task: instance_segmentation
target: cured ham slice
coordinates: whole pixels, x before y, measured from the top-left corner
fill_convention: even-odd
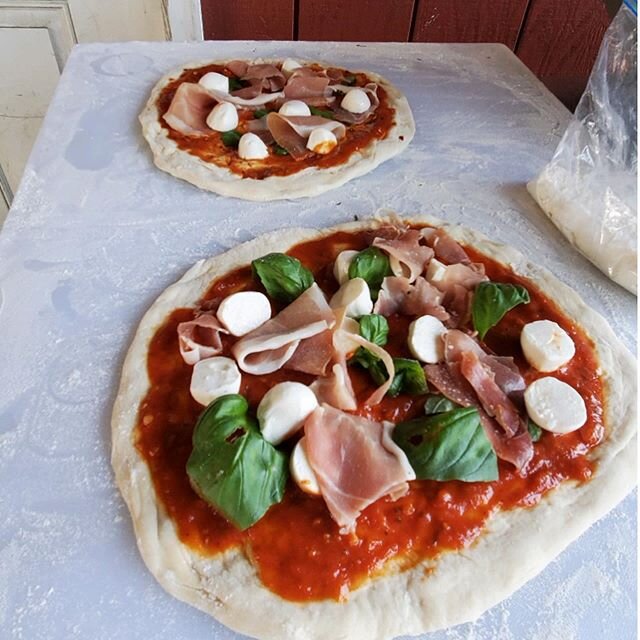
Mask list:
[[[433,248],[436,259],[445,261],[448,264],[455,264],[460,263],[467,264],[471,262],[469,257],[460,244],[455,241],[444,229],[437,229],[428,227],[421,230],[421,234],[429,246]]]
[[[346,136],[346,129],[343,124],[318,116],[284,116],[277,113],[269,113],[266,117],[268,128],[276,142],[285,149],[295,160],[304,159],[314,153],[306,148],[306,142],[313,129],[321,128],[332,131],[338,140]]]
[[[302,100],[308,103],[308,98],[322,98],[322,102],[326,102],[331,95],[331,91],[328,88],[330,80],[324,71],[316,71],[307,67],[303,67],[295,70],[288,80],[284,90],[285,97],[289,100],[297,99]]]
[[[252,98],[246,98],[236,95],[213,90],[208,90],[208,93],[219,102],[229,102],[238,106],[249,108],[253,107],[255,108],[263,106],[268,103],[280,99],[284,97],[284,93],[281,91],[270,93],[261,93]]]
[[[313,375],[322,376],[326,375],[328,366],[333,356],[334,351],[333,346],[333,338],[331,330],[327,330],[312,337],[302,340],[290,359],[284,365],[286,369],[308,373]]]
[[[395,239],[376,238],[372,244],[381,249],[389,255],[391,268],[395,276],[403,276],[409,279],[409,282],[414,282],[422,273],[427,263],[434,255],[434,251],[429,247],[420,244],[420,231],[411,229],[403,232]]]
[[[192,136],[201,136],[208,135],[213,131],[206,125],[206,119],[215,105],[217,100],[210,93],[199,84],[183,82],[177,89],[168,109],[163,116],[166,123],[173,129],[185,135]]]
[[[310,388],[315,394],[319,404],[325,403],[333,407],[347,411],[353,411],[357,409],[357,401],[348,372],[346,361],[344,358],[340,362],[333,365],[332,372],[329,376],[319,378],[311,384]]]
[[[241,76],[243,80],[247,80],[252,84],[257,84],[263,89],[268,92],[280,91],[285,86],[286,78],[278,68],[271,64],[255,64],[249,66],[243,75]]]
[[[443,295],[423,278],[419,276],[412,285],[407,278],[393,276],[384,278],[373,312],[386,316],[401,313],[414,316],[431,315],[444,322],[449,319],[449,314],[442,305]]]
[[[203,313],[193,320],[180,323],[177,328],[180,354],[185,362],[191,366],[202,360],[217,355],[222,351],[221,333],[228,334],[228,332],[212,313]]]
[[[234,75],[241,78],[245,75],[249,66],[247,62],[240,60],[234,60],[226,64],[226,68]]]
[[[321,334],[332,327],[335,321],[334,316],[320,288],[315,283],[293,302],[273,318],[240,339],[232,348],[232,352],[242,370],[248,373],[259,375],[273,372],[282,367],[293,355],[302,340]]]
[[[365,112],[357,114],[349,111],[339,106],[332,107],[333,114],[337,120],[346,124],[358,124],[366,121],[377,108],[379,105],[379,99],[377,95],[377,84],[373,83],[369,83],[363,87],[359,87],[367,93],[371,103],[370,107]],[[345,93],[352,89],[352,86],[334,84],[329,87],[334,91],[338,91]]]
[[[316,476],[322,495],[333,518],[341,528],[340,533],[344,534],[355,531],[357,518],[364,509],[379,499],[388,495],[395,499],[405,494],[408,489],[408,481],[415,479],[415,474],[404,453],[391,439],[392,423],[379,423],[346,413],[327,405],[322,405],[316,409],[306,421],[304,427],[307,458]]]
[[[455,292],[455,288],[460,286],[467,290],[473,289],[477,284],[488,280],[485,271],[484,265],[477,263],[458,263],[439,267],[429,282],[441,291],[445,293],[451,294]]]
[[[481,423],[485,433],[498,457],[513,464],[517,469],[522,470],[528,463],[533,455],[533,445],[527,429],[522,423],[515,436],[509,437],[497,422],[487,414],[478,399],[473,389],[462,375],[458,364],[437,364],[435,365],[426,365],[424,369],[428,382],[447,398],[464,407],[475,407],[478,411]]]
[[[470,336],[458,330],[449,330],[444,337],[444,344],[445,362],[450,363],[460,363],[464,353],[473,353],[479,358],[480,362],[489,368],[493,375],[496,383],[505,394],[510,395],[524,390],[526,386],[525,380],[519,371],[512,358],[495,356],[485,352],[477,341]]]

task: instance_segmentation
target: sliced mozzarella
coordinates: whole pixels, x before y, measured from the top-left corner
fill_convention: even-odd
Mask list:
[[[324,155],[330,153],[337,145],[337,139],[332,131],[322,128],[316,128],[311,133],[307,141],[306,147],[316,153]]]
[[[229,78],[222,74],[215,72],[209,72],[200,77],[199,84],[209,91],[216,91],[224,93],[229,93]]]
[[[330,300],[330,307],[335,309],[340,308],[346,308],[345,312],[348,317],[357,318],[372,312],[373,308],[370,292],[367,282],[361,278],[356,278],[346,281]]]
[[[548,320],[540,320],[526,324],[522,330],[520,340],[525,357],[530,365],[541,372],[550,372],[556,370],[571,360],[575,354],[575,345],[570,336],[555,322]]]
[[[196,363],[193,369],[190,387],[191,396],[200,404],[206,406],[216,399],[224,395],[238,393],[241,385],[241,374],[235,362],[229,358],[220,356],[204,359]]]
[[[530,418],[543,429],[559,434],[569,433],[578,429],[584,425],[587,419],[587,414],[584,400],[576,390],[568,384],[553,377],[543,377],[533,382],[526,390],[524,395],[527,412]]]
[[[221,102],[214,107],[207,118],[206,121],[207,126],[216,131],[223,132],[233,130],[238,124],[239,120],[237,110],[233,104],[225,102]]]
[[[303,67],[300,63],[294,59],[290,58],[286,58],[282,64],[281,70],[283,74],[287,77],[292,74],[294,70]]]
[[[285,116],[310,116],[311,112],[309,108],[306,103],[301,100],[291,100],[284,103],[279,109],[278,113]]]
[[[316,476],[308,461],[304,444],[305,438],[303,437],[298,442],[294,448],[290,458],[290,471],[293,478],[302,491],[314,495],[320,495],[320,489]]]
[[[341,107],[350,112],[358,114],[363,113],[369,109],[371,105],[370,98],[364,90],[356,87],[349,90],[346,94],[341,103]]]
[[[345,283],[349,278],[348,272],[353,258],[360,252],[353,250],[345,250],[338,254],[334,262],[333,274],[337,282],[341,285]]]
[[[217,318],[233,336],[243,336],[255,329],[271,318],[271,306],[268,298],[260,292],[247,291],[231,294],[221,302],[217,312]]]
[[[269,153],[268,149],[264,142],[254,133],[245,133],[240,139],[238,147],[239,156],[243,159],[251,160],[252,159],[263,159],[268,157]]]
[[[434,258],[432,258],[429,263],[426,270],[426,278],[430,283],[435,284],[442,281],[445,275],[446,271],[446,265]]]
[[[315,409],[318,405],[316,397],[312,390],[304,384],[296,382],[283,382],[272,387],[263,397],[257,409],[257,417],[263,437],[269,442],[276,445],[292,435],[302,426],[305,420]]]
[[[443,337],[447,330],[443,323],[438,319],[430,315],[423,315],[412,322],[409,327],[407,342],[410,350],[414,357],[423,362],[431,364],[436,364],[444,359],[444,346]]]

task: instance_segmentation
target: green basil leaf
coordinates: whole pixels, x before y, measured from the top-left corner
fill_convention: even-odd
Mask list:
[[[455,409],[460,406],[442,395],[436,394],[430,394],[425,401],[424,410],[426,415],[432,415],[447,412]]]
[[[221,134],[221,138],[224,145],[231,148],[237,148],[242,134],[236,130],[230,130]]]
[[[507,312],[519,304],[531,302],[528,292],[523,286],[504,283],[484,282],[478,284],[473,295],[472,310],[472,318],[474,327],[482,340],[491,327],[496,325]]]
[[[468,482],[493,481],[498,479],[497,457],[483,429],[477,410],[471,407],[456,409],[446,412],[398,424],[393,433],[393,439],[405,452],[418,478],[440,481],[457,480]]]
[[[389,396],[394,397],[402,392],[414,395],[424,394],[428,390],[424,371],[420,363],[416,360],[401,358],[393,358],[395,373],[392,383],[387,393]]]
[[[377,314],[369,314],[361,317],[359,321],[360,329],[360,335],[367,340],[379,346],[383,346],[387,343],[389,328],[387,320],[384,316]]]
[[[356,76],[351,74],[348,74],[344,76],[343,80],[343,84],[350,86],[354,86],[355,85],[357,80]]]
[[[310,111],[312,115],[319,116],[327,119],[334,120],[335,117],[332,111],[327,110],[323,110],[313,106],[309,106]]]
[[[252,261],[253,274],[257,276],[269,295],[273,298],[280,301],[290,303],[312,285],[314,281],[313,274],[301,264],[299,260],[281,253],[272,253]]]
[[[370,247],[355,255],[349,267],[348,275],[350,279],[359,278],[363,278],[368,284],[371,294],[373,300],[376,300],[384,277],[392,274],[387,255],[379,249],[375,247]]]
[[[528,417],[528,430],[532,440],[534,443],[539,441],[542,435],[542,429],[534,422]]]
[[[274,151],[276,155],[285,156],[289,155],[289,152],[283,147],[276,143],[274,143]]]
[[[255,119],[260,119],[264,117],[272,111],[271,109],[266,109],[262,108],[260,109],[256,109],[253,113]]]
[[[247,416],[248,404],[242,395],[233,394],[220,397],[209,405],[201,415],[196,425],[193,436],[193,448],[186,467],[191,484],[197,494],[236,526],[243,530],[257,522],[271,506],[282,500],[288,475],[288,464],[286,455],[264,440],[254,419]]]

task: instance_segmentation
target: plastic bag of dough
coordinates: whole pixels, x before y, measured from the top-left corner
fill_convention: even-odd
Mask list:
[[[585,91],[579,102],[574,115],[552,159],[539,176],[527,185],[530,193],[567,239],[609,277],[633,293],[637,293],[637,122],[636,97],[637,75],[637,1],[625,0],[605,35],[594,67]]]

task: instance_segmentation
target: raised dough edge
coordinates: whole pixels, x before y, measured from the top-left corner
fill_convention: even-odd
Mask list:
[[[160,125],[156,99],[166,84],[180,75],[185,69],[227,62],[207,60],[188,63],[168,73],[157,82],[139,118],[144,136],[150,146],[156,166],[167,173],[187,181],[198,187],[225,196],[257,201],[267,201],[315,196],[340,186],[352,179],[364,175],[385,161],[398,154],[409,144],[415,133],[415,123],[408,103],[404,95],[387,80],[378,74],[368,71],[362,71],[383,86],[387,92],[396,110],[396,122],[384,140],[376,140],[364,149],[351,155],[346,163],[327,169],[310,167],[290,176],[273,176],[260,180],[243,178],[224,168],[205,162],[199,158],[181,150],[174,141],[169,138],[166,129]],[[304,61],[309,64],[314,62],[327,66],[323,61]],[[263,62],[274,62],[278,60],[268,59]]]
[[[487,531],[470,547],[458,553],[448,553],[405,572],[374,580],[351,593],[347,602],[324,601],[302,604],[285,601],[262,586],[253,568],[241,550],[232,550],[214,558],[204,558],[179,542],[174,525],[156,499],[147,465],[137,452],[132,438],[140,402],[147,391],[146,357],[149,341],[172,309],[195,304],[213,279],[270,251],[284,251],[302,241],[331,234],[337,230],[355,230],[383,225],[384,219],[347,224],[323,230],[303,229],[272,232],[194,265],[178,282],[167,289],[143,317],[126,358],[112,420],[112,461],[118,485],[132,515],[138,546],[145,562],[160,584],[172,595],[204,611],[236,631],[263,639],[323,640],[328,637],[338,640],[387,640],[397,635],[422,633],[472,620],[506,597],[539,572],[572,541],[619,502],[635,486],[635,433],[637,420],[635,396],[636,362],[602,317],[586,305],[577,294],[544,269],[527,261],[519,251],[491,241],[480,233],[430,217],[413,217],[404,221],[444,226],[455,238],[508,265],[537,284],[592,336],[596,345],[609,399],[606,409],[607,439],[596,450],[598,469],[592,481],[581,485],[566,483],[546,496],[536,507],[500,513],[488,520]]]

